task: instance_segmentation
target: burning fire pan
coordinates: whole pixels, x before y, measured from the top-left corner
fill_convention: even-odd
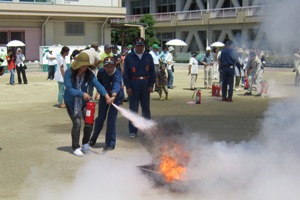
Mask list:
[[[188,181],[184,180],[175,180],[172,182],[166,182],[163,174],[160,173],[155,170],[155,165],[153,164],[150,164],[146,165],[138,166],[142,173],[146,175],[150,180],[154,182],[157,187],[163,187],[173,192],[186,192],[188,188]]]

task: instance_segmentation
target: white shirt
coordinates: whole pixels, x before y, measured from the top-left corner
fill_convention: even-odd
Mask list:
[[[87,53],[89,57],[90,63],[94,66],[98,68],[100,67],[99,65],[97,66],[94,64],[100,61],[100,54],[93,48],[89,48],[91,49],[84,50],[83,52]]]
[[[46,55],[46,59],[48,60],[48,65],[56,65],[57,64],[56,57],[55,55],[48,52]]]
[[[165,59],[167,62],[167,69],[170,70],[173,65],[174,62],[172,53],[168,53]]]
[[[191,74],[198,74],[198,70],[199,72],[198,67],[198,61],[193,57],[191,57],[189,61],[189,65],[191,65]]]
[[[153,61],[155,65],[159,65],[159,61],[160,55],[158,51],[156,52],[154,52],[153,50],[149,52],[153,59]]]
[[[60,67],[63,65],[64,73],[67,69],[67,65],[65,59],[61,56],[60,55],[57,61],[57,65],[54,77],[54,81],[55,80],[59,82],[62,82],[63,84],[64,80],[64,79],[61,73]]]

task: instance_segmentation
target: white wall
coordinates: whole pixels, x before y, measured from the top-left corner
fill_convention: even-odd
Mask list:
[[[69,1],[67,0],[63,1],[63,0],[61,1],[65,4],[76,5],[88,5],[95,6],[112,7],[121,7],[121,5],[119,5],[119,0],[79,0],[78,2],[74,1]]]
[[[99,42],[100,44],[101,38],[101,26],[102,24],[95,22],[85,22],[85,35],[83,36],[65,36],[65,22],[63,21],[56,21],[54,22],[49,22],[46,27],[46,45],[50,46],[54,44],[69,45],[81,45],[85,46],[92,43],[93,42]]]

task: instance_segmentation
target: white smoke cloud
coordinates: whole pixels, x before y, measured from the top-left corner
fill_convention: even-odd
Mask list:
[[[272,7],[264,11],[265,13],[264,18],[264,22],[261,27],[265,31],[266,35],[266,39],[270,41],[271,45],[275,48],[280,46],[282,52],[291,50],[294,48],[300,47],[300,39],[299,41],[300,29],[298,19],[300,4],[300,0],[284,0],[280,1],[274,0],[266,0]]]

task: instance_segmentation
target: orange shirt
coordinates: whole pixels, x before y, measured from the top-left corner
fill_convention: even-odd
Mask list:
[[[15,58],[13,55],[12,58],[8,55],[6,57],[7,62],[7,66],[8,70],[10,70],[16,68],[15,62]]]

